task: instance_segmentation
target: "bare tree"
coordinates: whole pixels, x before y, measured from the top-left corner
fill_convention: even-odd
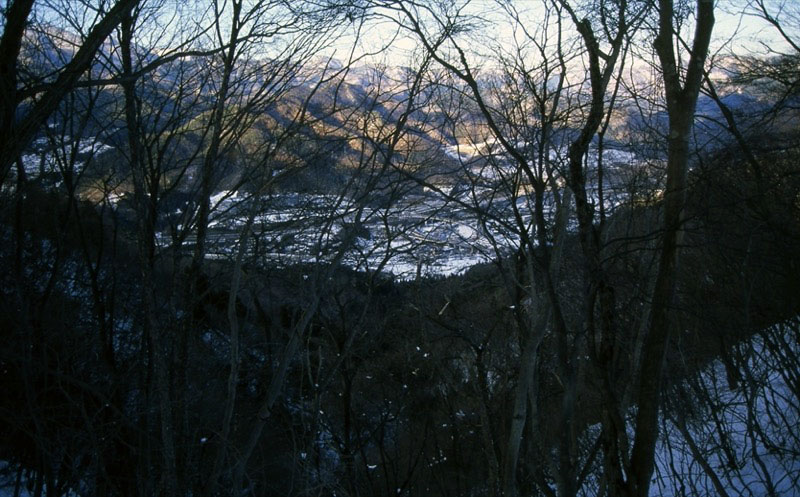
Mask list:
[[[669,334],[671,329],[670,316],[676,280],[687,184],[686,180],[689,158],[689,139],[696,104],[703,78],[704,66],[714,24],[714,2],[697,1],[696,29],[685,74],[681,74],[675,48],[675,15],[672,2],[659,2],[659,17],[658,32],[654,44],[660,63],[664,84],[669,124],[666,189],[664,195],[664,227],[658,273],[653,296],[648,334],[644,340],[640,369],[638,375],[640,383],[637,398],[636,430],[631,453],[631,477],[629,481],[633,495],[646,496],[649,492],[658,428],[658,413],[662,378]]]
[[[0,179],[4,181],[10,167],[35,136],[45,121],[57,107],[59,103],[92,64],[96,52],[123,18],[139,2],[135,0],[126,0],[115,3],[111,9],[106,12],[101,7],[95,10],[96,23],[77,47],[72,58],[59,69],[54,77],[38,92],[36,100],[22,119],[18,118],[16,114],[23,100],[31,97],[20,84],[32,84],[27,81],[21,81],[19,56],[25,35],[25,30],[33,11],[34,0],[21,0],[12,2],[4,14],[4,32],[0,41],[0,48],[3,54],[0,64],[2,77],[2,125],[2,157],[0,161]]]

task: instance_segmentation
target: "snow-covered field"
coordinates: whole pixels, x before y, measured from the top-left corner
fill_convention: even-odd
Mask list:
[[[248,203],[254,201],[263,203],[254,219],[249,252],[264,263],[283,264],[329,262],[337,259],[356,269],[368,271],[382,270],[401,278],[410,278],[418,275],[448,275],[460,273],[476,264],[489,261],[498,255],[478,219],[466,210],[447,206],[432,194],[405,199],[389,207],[379,208],[356,204],[348,198],[320,195],[291,194],[274,196],[268,199],[243,199],[231,193],[215,197],[216,212],[210,223],[209,258],[229,258],[235,254],[247,217],[246,212]],[[493,233],[496,238],[502,238],[499,248],[507,247],[514,243],[512,236]],[[167,231],[158,234],[162,247],[172,242]]]
[[[76,174],[83,170],[87,160],[113,148],[95,139],[83,139],[74,144],[68,135],[58,141],[70,144],[62,148],[58,148],[59,143],[53,144],[46,138],[39,138],[32,145],[32,152],[23,155],[22,161],[25,172],[29,177],[36,177],[45,173],[55,172],[62,173],[68,170]]]

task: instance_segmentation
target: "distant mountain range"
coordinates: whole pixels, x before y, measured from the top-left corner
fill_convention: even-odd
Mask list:
[[[278,61],[254,61],[240,66],[233,74],[225,125],[231,141],[222,144],[220,188],[230,188],[248,174],[247,170],[266,145],[278,140],[282,129],[295,125],[294,136],[272,160],[271,169],[279,172],[300,164],[295,174],[287,174],[282,185],[293,190],[337,188],[352,170],[367,167],[366,159],[378,164],[390,150],[400,168],[424,165],[426,176],[448,171],[457,165],[458,155],[447,151],[459,144],[470,146],[486,142],[490,135],[476,106],[465,95],[429,80],[411,102],[410,88],[416,74],[411,68],[361,64],[348,68],[338,61],[317,59],[300,67]],[[157,66],[137,81],[140,129],[150,161],[157,160],[166,171],[165,179],[179,178],[187,184],[177,189],[189,190],[206,145],[210,115],[220,93],[219,74],[211,58],[185,56]],[[95,139],[105,147],[93,160],[96,167],[89,174],[101,178],[111,171],[126,176],[125,159],[128,142],[121,89],[114,79],[120,70],[118,48],[109,43],[103,48],[91,77],[108,83],[78,90],[51,119],[48,133],[57,136],[74,135],[76,123],[80,123],[80,140]],[[667,115],[662,109],[643,116],[640,107],[633,106],[614,115],[605,146],[634,151],[648,142],[651,154],[662,154],[663,143],[651,133],[666,133]],[[25,52],[29,66],[27,74],[49,74],[70,57],[77,39],[40,33],[29,37]],[[721,110],[711,98],[702,96],[698,102],[694,140],[699,146],[715,148],[730,144]],[[733,92],[723,95],[722,102],[736,115],[741,129],[746,130],[756,122],[756,117],[769,108],[768,104],[747,93]],[[562,148],[575,136],[575,129],[566,126],[553,131],[551,141]],[[539,130],[532,124],[522,135],[509,137],[511,142],[523,145],[529,140],[536,140]],[[139,66],[156,63],[157,55],[139,49]],[[59,140],[39,140],[34,154],[48,154],[47,146]],[[487,73],[485,85],[497,84],[497,78]],[[404,127],[399,136],[397,127],[401,119]],[[304,122],[296,122],[303,108]]]

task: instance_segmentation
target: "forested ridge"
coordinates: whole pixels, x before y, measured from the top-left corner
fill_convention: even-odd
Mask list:
[[[800,153],[799,141],[800,12],[793,2],[756,0],[730,2],[653,0],[529,1],[282,0],[221,2],[9,0],[3,4],[0,59],[0,496],[179,495],[514,496],[795,495],[800,484]]]

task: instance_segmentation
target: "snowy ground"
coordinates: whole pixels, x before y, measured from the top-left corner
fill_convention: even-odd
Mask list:
[[[657,467],[653,495],[673,496],[686,495],[728,495],[733,496],[800,495],[800,406],[797,361],[800,356],[800,320],[794,320],[776,325],[735,348],[732,355],[739,358],[736,368],[741,377],[735,386],[729,383],[730,373],[720,360],[715,361],[693,381],[692,391],[695,395],[691,405],[681,405],[662,423],[663,436],[657,452]]]
[[[735,388],[729,383],[730,373],[719,359],[681,386],[692,391],[692,402],[681,401],[663,420],[661,437],[656,453],[656,466],[650,495],[667,497],[678,496],[800,496],[800,401],[797,389],[798,372],[795,366],[800,355],[800,317],[765,330],[750,341],[737,346],[732,353],[743,361],[737,365],[741,378]],[[10,471],[6,462],[0,462],[0,497],[32,497],[26,474]],[[675,392],[667,402],[676,401],[681,395]],[[77,497],[76,493],[69,493],[67,497]]]

